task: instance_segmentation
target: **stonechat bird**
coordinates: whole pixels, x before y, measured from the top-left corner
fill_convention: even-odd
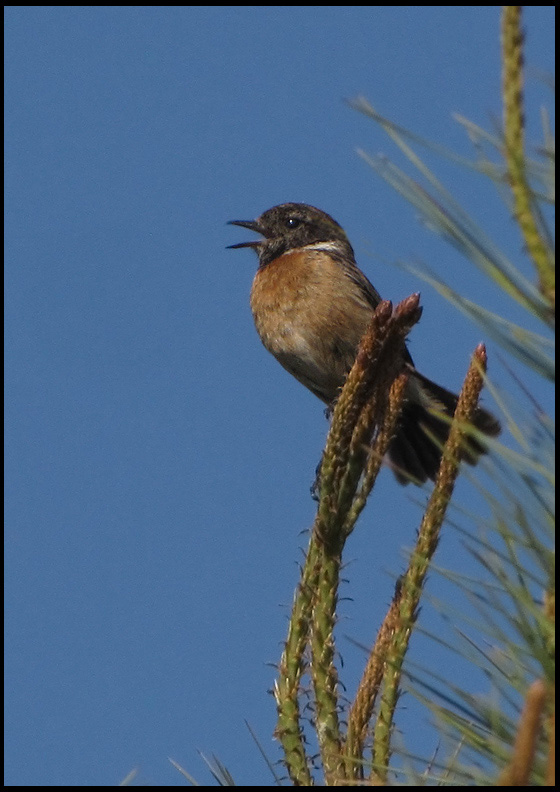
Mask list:
[[[260,234],[262,239],[231,245],[231,248],[253,247],[258,256],[258,269],[252,285],[250,303],[257,331],[266,349],[275,356],[282,366],[328,406],[332,408],[354,362],[360,341],[381,298],[356,263],[353,249],[342,227],[328,214],[312,206],[299,203],[286,203],[268,209],[255,220],[229,222]],[[399,425],[388,451],[389,463],[400,483],[422,483],[435,478],[441,459],[441,448],[449,432],[449,422],[440,416],[453,417],[458,397],[416,371],[407,347],[402,345],[403,362],[410,374]],[[478,407],[473,419],[474,426],[485,435],[494,436],[500,432],[500,424],[491,413]],[[469,438],[464,445],[461,457],[473,465],[485,448],[477,439]]]

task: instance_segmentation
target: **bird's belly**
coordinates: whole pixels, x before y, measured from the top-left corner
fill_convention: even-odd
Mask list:
[[[316,395],[328,404],[335,400],[354,359],[354,355],[341,355],[329,348],[323,336],[310,333],[307,327],[302,328],[292,323],[288,325],[277,324],[272,332],[267,332],[263,326],[257,326],[262,341],[267,350],[273,354],[283,367]]]

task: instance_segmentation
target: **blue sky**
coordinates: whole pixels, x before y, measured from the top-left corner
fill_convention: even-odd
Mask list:
[[[413,210],[356,155],[356,148],[395,155],[379,128],[343,101],[361,94],[396,122],[469,155],[473,151],[453,112],[491,128],[500,117],[499,7],[31,7],[6,7],[6,67],[6,786],[114,785],[137,766],[139,784],[176,786],[184,781],[166,760],[169,755],[206,785],[212,780],[197,752],[217,755],[242,785],[270,784],[271,778],[243,722],[246,718],[273,760],[279,755],[271,736],[275,720],[272,685],[306,537],[315,510],[308,491],[327,431],[322,406],[265,352],[254,330],[247,300],[256,262],[251,251],[224,248],[247,237],[225,221],[251,218],[281,201],[305,201],[326,210],[345,227],[364,271],[383,296],[396,301],[420,289],[425,313],[409,344],[417,365],[428,376],[456,390],[482,333],[427,287],[390,263],[402,258],[428,263],[464,294],[517,321],[523,316],[460,257],[420,223]],[[343,636],[368,644],[374,637],[414,534],[426,493],[400,488],[385,470],[347,550],[348,569],[340,644],[350,693],[358,680],[363,658]],[[493,190],[447,162],[438,162],[438,174],[514,260],[523,261],[518,233]],[[536,138],[539,106],[551,101],[538,75],[553,68],[553,7],[530,7],[525,12],[529,76],[528,117]],[[449,530],[437,554],[442,567],[457,562],[461,541]],[[489,343],[490,371],[504,388],[511,387]],[[412,643],[418,662],[428,662],[434,649],[419,637]],[[430,754],[434,743],[418,741],[418,720],[411,746]],[[543,389],[537,394],[548,405],[552,395]],[[434,576],[432,594],[443,595]]]

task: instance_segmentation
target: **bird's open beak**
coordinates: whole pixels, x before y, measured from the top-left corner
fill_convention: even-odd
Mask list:
[[[227,223],[230,224],[244,227],[261,234],[263,233],[257,220],[248,221],[234,220]],[[254,240],[256,241],[238,243],[228,246],[228,249],[231,249],[247,247],[251,247],[255,248],[262,244],[262,240]]]

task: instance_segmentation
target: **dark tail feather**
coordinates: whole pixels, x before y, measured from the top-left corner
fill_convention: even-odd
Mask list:
[[[403,408],[399,428],[389,448],[388,456],[398,481],[404,485],[412,481],[424,483],[428,478],[434,480],[441,461],[441,449],[449,434],[450,424],[430,411],[430,407],[451,419],[455,411],[458,397],[425,377],[415,370],[411,379],[410,396]],[[478,407],[473,418],[473,425],[481,432],[490,437],[498,435],[501,428],[497,419],[488,410]],[[473,438],[466,438],[461,453],[461,459],[472,465],[476,464],[480,455],[486,452],[485,446]]]

